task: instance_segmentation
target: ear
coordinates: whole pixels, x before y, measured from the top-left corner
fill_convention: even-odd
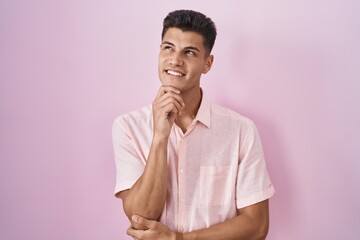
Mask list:
[[[209,55],[206,59],[205,62],[206,60],[205,66],[203,72],[203,74],[205,74],[210,70],[214,60],[214,56],[213,55]]]

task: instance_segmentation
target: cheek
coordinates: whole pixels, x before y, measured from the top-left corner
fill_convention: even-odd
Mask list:
[[[205,63],[202,67],[202,69],[201,67],[202,73],[207,73],[208,72],[210,68],[208,64]]]
[[[160,55],[158,59],[158,66],[160,67],[164,67],[166,65],[167,59],[166,57]]]
[[[203,65],[200,65],[196,66],[194,69],[193,67],[193,72],[197,74],[198,75],[202,74],[205,70],[205,67]]]
[[[162,66],[163,68],[164,62],[164,58],[163,58],[160,56],[159,55],[158,61],[158,65],[159,71]]]
[[[204,74],[207,73],[209,69],[205,66],[202,70],[203,75]]]

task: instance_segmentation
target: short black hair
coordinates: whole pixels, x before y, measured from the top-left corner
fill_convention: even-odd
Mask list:
[[[163,22],[162,39],[169,28],[175,27],[180,29],[183,31],[190,31],[198,33],[203,36],[204,40],[203,44],[205,48],[208,52],[210,54],[214,45],[217,33],[215,25],[213,21],[202,13],[191,10],[177,10],[172,12],[171,12],[165,17]]]

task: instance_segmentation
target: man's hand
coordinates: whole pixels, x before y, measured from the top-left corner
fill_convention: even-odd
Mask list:
[[[155,99],[152,105],[153,109],[154,131],[155,136],[161,137],[168,137],[170,133],[171,129],[176,117],[180,112],[185,105],[179,90],[172,86],[166,85],[161,86]]]
[[[149,220],[138,215],[134,215],[132,218],[132,221],[138,224],[142,225],[148,229],[146,230],[136,230],[130,227],[127,231],[127,234],[134,238],[136,240],[182,240],[182,239],[179,234],[175,233],[170,230],[164,225],[157,221]]]

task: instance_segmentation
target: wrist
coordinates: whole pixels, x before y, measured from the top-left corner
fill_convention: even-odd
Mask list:
[[[169,137],[168,135],[164,135],[158,134],[155,133],[153,136],[153,141],[152,139],[153,143],[154,143],[158,145],[166,144],[167,145]]]
[[[181,233],[181,240],[194,240],[198,239],[197,236],[198,235],[194,232],[188,232],[184,233]]]
[[[183,235],[182,233],[176,232],[175,235],[175,240],[184,240]]]

